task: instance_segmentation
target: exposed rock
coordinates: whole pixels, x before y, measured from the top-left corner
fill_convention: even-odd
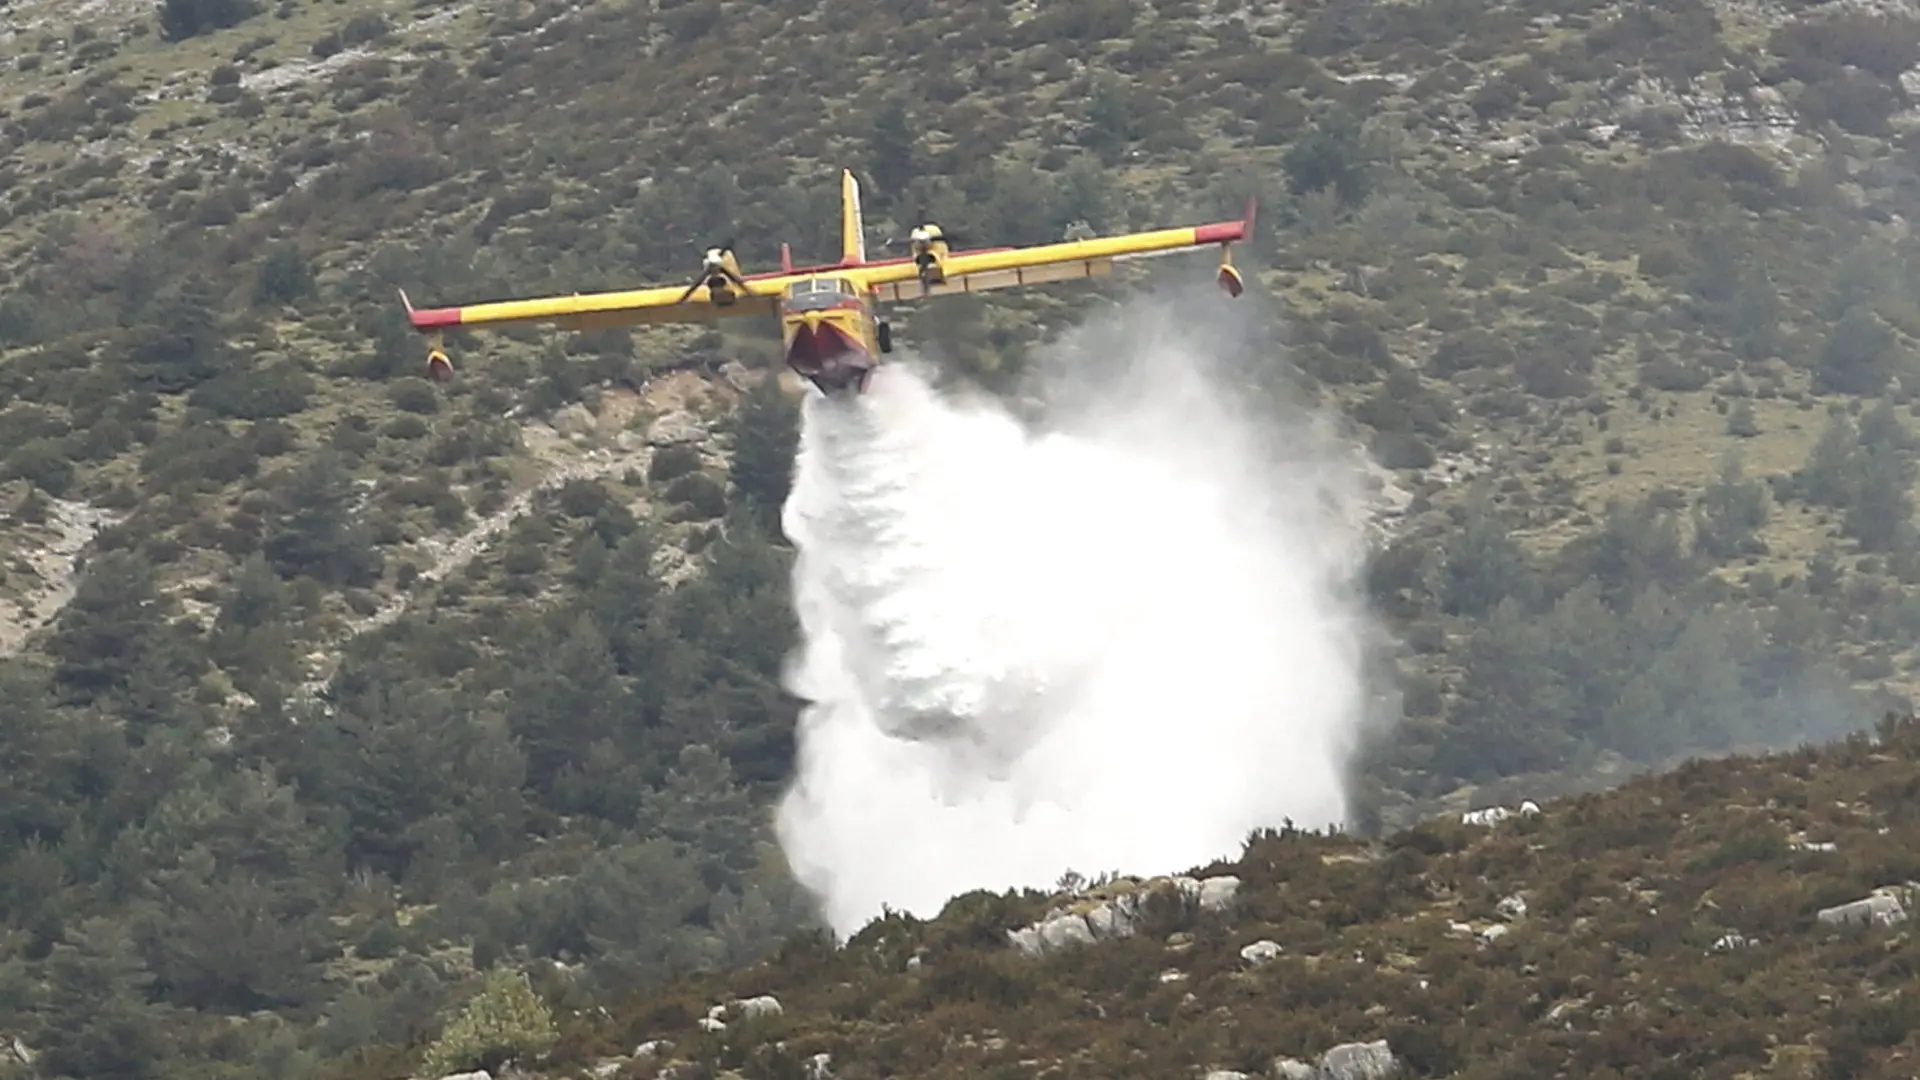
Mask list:
[[[1124,905],[1104,904],[1087,913],[1086,922],[1093,936],[1100,939],[1129,936],[1132,932],[1133,904]]]
[[[1525,899],[1516,893],[1502,899],[1496,906],[1497,913],[1502,917],[1511,921],[1516,921],[1525,917],[1528,909]]]
[[[1269,962],[1282,954],[1282,947],[1277,943],[1267,939],[1263,939],[1243,947],[1239,953],[1243,960],[1255,966]]]
[[[822,1052],[812,1055],[806,1065],[806,1074],[807,1080],[832,1080],[833,1074],[831,1070],[831,1057],[829,1053]]]
[[[1385,1039],[1365,1043],[1351,1043],[1338,1045],[1325,1052],[1320,1059],[1318,1073],[1321,1080],[1385,1080],[1395,1074],[1398,1065]]]
[[[1716,95],[1681,91],[1667,79],[1642,77],[1635,84],[1604,107],[1609,121],[1624,119],[1637,114],[1665,112],[1676,117],[1679,136],[1690,141],[1721,140],[1795,156],[1797,116],[1773,87],[1757,87],[1745,95]]]
[[[1236,902],[1240,879],[1229,874],[1206,879],[1199,883],[1198,902],[1201,910],[1213,914],[1222,914],[1232,910]]]
[[[1064,913],[1042,923],[1038,929],[1042,947],[1049,952],[1073,945],[1090,944],[1096,940],[1085,917],[1075,913]]]
[[[1520,157],[1529,150],[1538,146],[1538,139],[1529,133],[1522,135],[1488,141],[1484,146],[1487,152],[1498,158],[1511,159]]]
[[[706,427],[696,417],[686,411],[675,411],[659,417],[648,427],[647,440],[654,447],[698,443],[707,437]]]
[[[1225,915],[1234,909],[1240,880],[1227,874],[1202,880],[1182,875],[1146,880],[1124,879],[1101,888],[1068,906],[1054,909],[1031,926],[1006,931],[1010,944],[1025,955],[1038,956],[1064,948],[1112,938],[1130,937],[1137,931],[1148,897],[1174,898],[1182,911],[1191,914]]]
[[[1030,956],[1040,956],[1044,950],[1039,932],[1035,926],[1007,930],[1010,943],[1017,951]]]
[[[1889,886],[1876,889],[1865,898],[1819,911],[1816,917],[1820,923],[1831,925],[1891,926],[1907,921],[1908,916],[1907,906],[1913,902],[1916,885]]]
[[[1525,816],[1533,816],[1541,812],[1537,804],[1530,799],[1522,802],[1517,811],[1511,810],[1504,806],[1498,806],[1465,812],[1462,816],[1462,824],[1491,826],[1518,814]]]
[[[1584,1007],[1585,1001],[1564,1001],[1557,1004],[1545,1014],[1544,1020],[1549,1023],[1560,1023],[1568,1030],[1572,1030],[1572,1022],[1567,1018]]]
[[[595,429],[596,423],[594,416],[584,405],[573,403],[559,410],[553,417],[551,425],[556,432],[564,437],[575,438],[589,434]]]
[[[726,1030],[728,1019],[737,1020],[779,1015],[784,1011],[779,1001],[770,995],[763,995],[752,998],[734,1000],[710,1006],[707,1015],[697,1021],[702,1030],[712,1032]],[[671,1043],[663,1043],[663,1047],[670,1047]]]
[[[1366,1043],[1351,1043],[1336,1045],[1321,1055],[1316,1066],[1300,1060],[1286,1057],[1276,1058],[1270,1066],[1269,1075],[1273,1080],[1385,1080],[1398,1072],[1399,1065],[1385,1039]]]
[[[1712,947],[1713,952],[1725,952],[1748,947],[1756,943],[1753,940],[1737,932],[1730,932],[1723,935],[1715,941]]]
[[[9,1059],[16,1063],[30,1066],[34,1063],[36,1055],[28,1045],[18,1036],[9,1036],[6,1041],[4,1047],[5,1054],[0,1056],[0,1060]]]
[[[734,1002],[730,1011],[743,1018],[753,1018],[782,1015],[783,1011],[781,1003],[772,995],[762,995],[745,999]]]
[[[637,1058],[646,1058],[664,1054],[672,1050],[674,1045],[670,1040],[662,1039],[655,1039],[641,1044],[634,1049],[633,1056]]]
[[[0,656],[19,652],[29,635],[49,624],[73,598],[77,589],[82,554],[102,530],[123,520],[122,514],[102,510],[85,503],[51,498],[44,500],[45,518],[27,531],[28,541],[15,547],[14,558],[25,565],[38,580],[33,582],[27,575],[9,576],[9,587],[18,591],[9,611],[0,616]],[[25,502],[31,489],[22,481],[7,487],[7,501]],[[21,492],[17,501],[12,494],[17,488]]]

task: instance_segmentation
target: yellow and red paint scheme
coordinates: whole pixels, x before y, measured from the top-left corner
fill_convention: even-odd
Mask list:
[[[441,340],[446,329],[539,321],[574,330],[648,324],[692,322],[737,315],[759,314],[777,317],[782,328],[788,366],[828,394],[864,389],[881,355],[891,351],[890,327],[876,312],[880,303],[1110,275],[1116,262],[1220,246],[1221,260],[1215,281],[1231,298],[1242,295],[1245,283],[1230,259],[1231,245],[1251,237],[1256,206],[1250,198],[1242,220],[1032,246],[951,251],[937,228],[915,229],[911,256],[868,261],[858,184],[851,171],[843,171],[842,258],[838,263],[795,268],[784,244],[781,271],[741,274],[731,252],[717,252],[726,271],[746,286],[744,290],[710,266],[711,276],[691,289],[678,285],[429,309],[416,308],[402,295],[412,327],[430,338],[429,375],[439,381],[451,377],[452,367]]]
[[[792,283],[781,301],[781,315],[786,364],[828,394],[851,386],[862,391],[882,353],[891,349],[874,311],[871,294],[863,294],[851,279],[824,274]]]

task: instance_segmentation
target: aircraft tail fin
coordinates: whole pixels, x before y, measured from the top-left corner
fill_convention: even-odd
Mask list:
[[[866,262],[866,250],[863,218],[861,209],[859,183],[850,169],[843,169],[842,263],[848,265],[858,265]]]

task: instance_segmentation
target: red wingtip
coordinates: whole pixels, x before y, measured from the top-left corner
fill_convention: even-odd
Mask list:
[[[1251,240],[1256,210],[1255,200],[1249,196],[1242,220],[1235,221],[1217,222],[1196,227],[1194,241],[1198,244],[1245,242]]]
[[[423,309],[411,309],[407,312],[414,329],[425,331],[459,325],[461,321],[461,308]]]
[[[425,331],[458,325],[461,321],[461,308],[419,309],[413,306],[405,290],[398,289],[402,303],[411,324],[416,330]]]
[[[1257,213],[1257,196],[1250,195],[1247,200],[1243,217],[1243,241],[1251,241],[1253,236]]]

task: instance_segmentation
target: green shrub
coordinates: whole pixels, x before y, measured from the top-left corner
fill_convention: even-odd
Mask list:
[[[558,1030],[549,1008],[535,994],[524,972],[498,968],[488,974],[484,986],[426,1050],[421,1066],[429,1075],[440,1076],[476,1069],[497,1071],[504,1063],[526,1059],[551,1049],[558,1040]]]

